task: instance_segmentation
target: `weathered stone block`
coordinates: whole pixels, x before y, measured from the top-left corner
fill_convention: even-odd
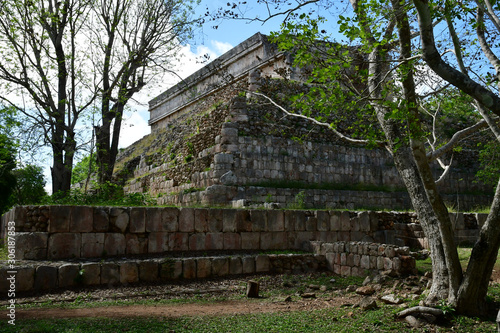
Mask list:
[[[146,225],[145,226],[146,232],[159,232],[164,231],[162,221],[162,213],[163,209],[159,208],[146,208],[145,217],[146,221]]]
[[[109,230],[109,208],[107,207],[94,207],[93,214],[93,231],[96,232],[108,232]]]
[[[50,259],[57,259],[78,258],[80,257],[81,241],[81,235],[73,233],[56,233],[49,236],[48,244],[47,257]]]
[[[208,258],[198,258],[197,261],[196,265],[197,269],[197,278],[205,278],[210,277],[212,273],[211,270],[212,265],[211,264],[211,260]]]
[[[129,261],[121,263],[119,273],[120,271],[120,283],[126,285],[130,283],[137,283],[139,280],[139,269],[137,263],[132,261]]]
[[[206,234],[205,239],[205,249],[208,250],[220,250],[224,248],[224,237],[222,232],[210,232]]]
[[[251,274],[255,273],[255,258],[250,256],[246,257],[243,257],[242,260],[242,273],[245,274]]]
[[[103,263],[101,266],[101,283],[102,285],[106,285],[109,287],[117,284],[120,283],[120,266],[114,263]]]
[[[236,232],[236,219],[237,211],[233,209],[224,209],[223,212],[223,227],[222,231],[225,232]]]
[[[269,231],[280,232],[284,231],[284,214],[282,210],[270,210],[268,211],[267,212],[267,223],[268,229]]]
[[[195,279],[197,271],[196,266],[196,260],[191,258],[187,258],[189,259],[184,259],[182,260],[183,270],[183,275],[182,273],[183,278],[188,279]]]
[[[148,238],[143,234],[133,234],[127,233],[126,236],[126,253],[129,254],[144,254],[148,253]]]
[[[163,252],[168,251],[169,236],[170,234],[166,232],[151,232],[148,236],[148,252],[151,253],[159,253]]]
[[[126,250],[126,242],[124,234],[118,233],[107,233],[105,234],[104,245],[104,251],[105,255],[110,256],[120,255],[125,254]]]
[[[158,261],[154,260],[147,260],[139,262],[138,267],[139,265],[139,278],[141,282],[155,282],[159,280],[159,265]]]
[[[38,266],[36,269],[34,285],[34,289],[37,291],[42,290],[49,290],[57,288],[58,284],[58,271],[57,267],[44,265],[42,266]]]
[[[229,274],[229,262],[228,258],[222,257],[216,257],[218,258],[213,258],[212,263],[212,274],[215,276],[225,276]]]
[[[129,212],[127,208],[117,207],[114,207],[110,208],[109,216],[110,226],[110,231],[120,233],[125,233],[125,232],[128,228],[129,223],[130,219]]]
[[[132,233],[144,233],[146,230],[146,208],[134,207],[130,209],[130,218],[129,231]]]
[[[240,257],[231,257],[229,260],[229,274],[233,275],[242,274],[243,272],[242,258]]]
[[[235,218],[236,222],[236,231],[239,232],[247,232],[252,231],[252,223],[250,214],[248,210],[236,210]]]
[[[208,231],[211,232],[222,232],[223,228],[223,210],[221,209],[211,209],[209,210],[208,221]]]
[[[256,250],[260,249],[260,233],[258,232],[242,232],[241,235],[241,249],[246,250]]]
[[[347,266],[341,266],[341,273],[339,273],[343,276],[351,276],[351,267]]]
[[[85,233],[93,231],[93,211],[94,211],[93,207],[85,206],[73,206],[72,209],[69,232],[79,233],[81,232]]]
[[[18,292],[25,291],[29,291],[33,290],[34,286],[35,274],[35,268],[33,267],[18,267],[20,268],[16,268],[17,272],[16,277],[16,291]],[[1,274],[0,277],[1,279]]]
[[[184,233],[177,232],[173,233],[169,233],[168,236],[168,250],[171,251],[185,251],[189,250],[189,240],[188,233]]]
[[[267,212],[263,210],[250,210],[250,216],[252,223],[252,231],[257,232],[268,231],[267,226]]]
[[[330,216],[329,212],[325,211],[316,211],[317,225],[317,230],[320,231],[330,231]]]
[[[49,229],[48,229],[50,233],[60,233],[69,232],[69,228],[70,224],[72,206],[50,206],[50,212]]]
[[[82,282],[84,281],[80,279],[80,264],[64,264],[59,267],[58,272],[58,287],[72,287],[78,285],[79,281]]]
[[[255,269],[256,273],[264,272],[268,272],[270,269],[271,268],[269,256],[267,255],[258,255],[255,259]]]
[[[81,246],[80,257],[85,258],[91,258],[103,256],[104,252],[104,243],[105,233],[85,233],[81,234]]]
[[[350,231],[351,229],[351,222],[349,212],[345,211],[341,213],[340,218],[340,225],[341,231]]]
[[[178,227],[180,232],[194,232],[195,220],[195,210],[192,208],[181,208],[179,214],[179,222]]]
[[[195,214],[194,221],[195,219],[194,228],[195,232],[206,232],[209,230],[208,226],[209,210],[207,209],[197,209],[195,210]]]
[[[367,255],[362,255],[360,261],[360,267],[363,269],[370,269],[370,257]]]
[[[161,262],[160,263],[160,276],[161,280],[170,280],[179,279],[183,274],[183,261],[179,260],[170,259],[166,259]]]
[[[370,220],[369,213],[367,212],[359,212],[358,215],[359,226],[359,230],[363,232],[369,232],[370,230]]]
[[[228,250],[237,250],[241,249],[241,238],[240,234],[227,232],[223,234],[224,240],[223,239],[224,245],[223,249]]]
[[[99,263],[85,263],[81,265],[81,269],[83,273],[83,284],[86,285],[98,285],[100,284],[100,280],[101,268]]]
[[[48,233],[30,233],[18,232],[15,236],[15,258],[18,260],[42,260],[47,258],[48,237]]]
[[[190,236],[189,237],[189,250],[193,251],[204,250],[205,250],[205,245],[206,239],[205,234],[201,233],[197,233]]]
[[[340,220],[341,212],[335,211],[331,211],[330,214],[330,230],[333,231],[341,231],[340,222]]]
[[[166,207],[161,209],[162,213],[161,214],[161,218],[162,230],[172,232],[178,231],[179,229],[179,209],[174,207]]]
[[[310,246],[309,242],[314,239],[314,232],[302,231],[298,231],[296,232],[292,232],[288,233],[288,247],[294,249],[306,251],[308,251]],[[262,245],[262,240],[261,243]]]

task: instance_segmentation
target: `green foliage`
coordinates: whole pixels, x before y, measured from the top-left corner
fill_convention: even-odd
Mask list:
[[[123,188],[119,185],[107,182],[98,186],[91,192],[85,192],[79,189],[72,189],[69,194],[60,193],[56,193],[51,196],[45,198],[42,202],[43,204],[54,205],[81,205],[104,206],[149,206],[155,204],[155,200],[146,193],[137,193],[123,194]]]
[[[13,171],[16,166],[15,156],[16,152],[15,144],[7,135],[0,133],[0,213],[7,211],[10,206],[11,195],[13,191],[16,184],[16,178]]]
[[[484,144],[480,144],[480,148],[482,148],[480,152],[479,159],[482,168],[478,171],[477,176],[481,181],[487,184],[496,185],[498,182],[500,171],[500,146],[498,141],[493,140],[489,142]]]
[[[13,173],[17,182],[11,197],[11,205],[27,205],[39,203],[47,194],[44,188],[46,182],[45,181],[42,167],[31,165],[27,165],[26,167],[14,170]]]
[[[304,191],[300,191],[295,197],[294,199],[294,203],[290,204],[288,207],[288,208],[293,209],[304,209],[305,207],[305,193]]]
[[[75,183],[85,182],[88,178],[90,176],[97,173],[97,167],[96,154],[92,154],[86,156],[73,167],[72,173],[71,184],[77,184]]]

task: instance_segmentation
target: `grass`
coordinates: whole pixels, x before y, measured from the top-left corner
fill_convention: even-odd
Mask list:
[[[395,319],[394,312],[394,307],[382,306],[379,309],[365,312],[359,309],[347,308],[334,308],[321,310],[279,313],[273,313],[215,316],[202,316],[171,318],[138,318],[118,319],[96,318],[64,319],[32,320],[16,321],[16,326],[5,325],[0,328],[0,332],[154,332],[283,332],[412,332],[419,332],[423,330],[410,330],[405,322]],[[450,321],[437,328],[436,332],[445,332],[449,331],[460,332],[495,332],[493,323],[472,318],[460,317],[451,317]]]

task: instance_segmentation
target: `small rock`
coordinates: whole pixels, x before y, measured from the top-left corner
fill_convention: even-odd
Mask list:
[[[318,290],[321,288],[319,287],[321,286],[312,284],[308,286],[310,287],[309,288],[313,290]]]
[[[422,293],[422,289],[420,287],[416,286],[417,287],[412,287],[410,292],[413,294],[421,295],[420,294]]]
[[[286,297],[285,297],[284,301],[287,302],[291,302],[292,301],[292,297],[290,295]]]
[[[335,283],[337,281],[333,278],[329,281],[331,283]]]
[[[371,295],[375,293],[375,289],[371,286],[363,286],[356,289],[356,293],[362,295]]]
[[[351,285],[346,288],[346,292],[352,292],[356,291],[356,287],[357,288],[355,285]]]
[[[382,271],[380,274],[384,276],[396,277],[398,274],[395,270],[391,269],[390,270]]]
[[[372,279],[372,283],[375,284],[379,284],[383,283],[387,280],[387,276],[381,275],[377,275]]]
[[[375,300],[369,297],[365,297],[367,298],[363,298],[359,304],[359,306],[363,311],[367,311],[371,310],[376,309],[378,308],[377,304]]]
[[[416,317],[409,315],[411,316],[406,316],[405,319],[410,325],[411,326],[415,328],[419,328],[420,327],[420,323],[417,318],[414,318]]]
[[[365,286],[369,284],[370,282],[371,284],[371,280],[370,276],[367,276],[363,282],[362,285]]]
[[[304,293],[300,295],[302,296],[300,297],[305,298],[316,298],[316,294],[314,293]]]
[[[382,301],[387,304],[398,305],[396,304],[400,304],[404,301],[401,298],[397,297],[393,294],[389,294],[382,297],[381,298]]]
[[[320,287],[320,291],[324,291],[323,292],[327,291],[328,287],[327,289],[327,286],[323,285]]]
[[[431,314],[425,313],[421,313],[420,315],[419,313],[419,318],[420,318],[426,321],[427,322],[432,324],[433,323],[437,320],[436,316],[435,316]]]

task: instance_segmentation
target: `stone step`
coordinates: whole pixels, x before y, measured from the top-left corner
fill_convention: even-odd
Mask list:
[[[118,259],[66,261],[51,262],[47,261],[23,261],[12,267],[6,266],[0,267],[0,295],[6,295],[11,292],[46,292],[57,289],[69,289],[84,286],[110,286],[125,285],[137,283],[155,283],[183,279],[199,279],[232,275],[263,273],[296,273],[326,270],[326,264],[325,255],[307,254],[255,254],[249,255],[241,254],[231,255],[225,254],[210,256],[141,258],[137,259],[124,258]]]

